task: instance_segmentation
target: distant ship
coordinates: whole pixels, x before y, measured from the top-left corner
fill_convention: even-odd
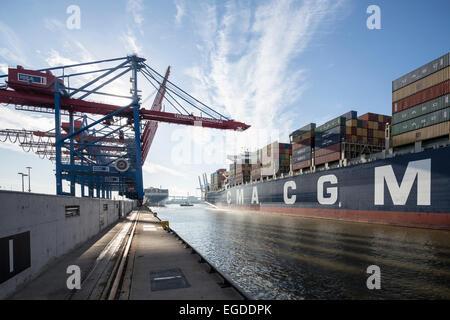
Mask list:
[[[193,206],[193,204],[187,201],[179,204],[181,205],[179,206]]]
[[[159,206],[164,205],[165,200],[169,198],[169,193],[168,189],[163,189],[151,187],[149,188],[144,190],[144,201],[147,205],[152,206]]]

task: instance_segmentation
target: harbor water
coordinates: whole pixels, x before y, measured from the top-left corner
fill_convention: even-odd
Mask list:
[[[192,207],[181,207],[177,205],[169,205],[163,208],[153,208],[161,219],[169,221],[171,227],[192,246],[219,269],[227,274],[243,289],[257,299],[450,299],[450,231],[399,227],[321,219],[316,219],[267,213],[224,210],[216,209],[206,205],[196,205]],[[368,289],[367,280],[372,275],[367,272],[368,266],[379,266],[381,289]]]

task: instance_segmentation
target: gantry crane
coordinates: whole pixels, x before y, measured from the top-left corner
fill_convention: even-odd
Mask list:
[[[0,130],[0,141],[18,142],[26,151],[32,150],[42,157],[46,157],[55,162],[56,170],[56,194],[61,195],[75,195],[75,185],[81,185],[81,196],[111,198],[112,191],[117,191],[128,198],[142,200],[144,196],[142,172],[142,168],[158,127],[158,122],[162,122],[227,130],[243,131],[250,127],[246,124],[229,119],[192,96],[169,80],[170,66],[164,77],[149,66],[144,58],[133,55],[125,57],[36,70],[28,70],[21,67],[7,69],[9,74],[0,76],[6,80],[6,87],[0,89],[0,103],[13,106],[18,110],[48,113],[54,114],[54,128],[48,131],[16,130]],[[156,96],[150,109],[141,108],[141,96],[138,87],[138,75],[142,75],[156,90]],[[99,91],[103,88],[130,73],[131,90],[129,95],[121,95]],[[132,101],[123,105],[89,101],[85,99],[92,95]],[[176,112],[162,111],[163,99],[173,107]],[[70,192],[63,191],[63,180],[70,181]],[[202,113],[198,117],[189,110],[195,109]],[[81,71],[82,67],[89,67],[89,70]],[[62,121],[62,117],[67,118],[67,122]],[[87,186],[88,194],[84,194]]]

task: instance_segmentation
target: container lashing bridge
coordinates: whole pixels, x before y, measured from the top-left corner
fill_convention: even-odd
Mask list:
[[[144,196],[142,169],[158,127],[159,122],[237,131],[245,130],[250,127],[243,123],[232,120],[195,98],[169,80],[170,66],[163,76],[148,65],[143,57],[133,56],[68,65],[37,70],[27,70],[20,66],[9,68],[7,75],[0,75],[5,80],[5,84],[0,90],[0,103],[7,106],[13,106],[18,110],[54,114],[54,128],[46,131],[6,129],[0,130],[0,141],[8,141],[19,144],[24,150],[34,152],[42,158],[47,158],[55,162],[56,190],[57,195],[75,195],[76,184],[81,185],[81,196],[111,198],[113,190],[128,198],[142,200]],[[138,83],[142,77],[156,91],[153,103],[149,109],[143,108]],[[131,74],[129,95],[122,95],[105,92],[101,89]],[[89,101],[85,99],[94,95],[122,102],[117,104]],[[163,109],[163,100],[172,107],[174,112],[168,112]],[[70,191],[63,191],[63,181],[69,181]],[[192,111],[200,112],[200,116],[194,115]]]

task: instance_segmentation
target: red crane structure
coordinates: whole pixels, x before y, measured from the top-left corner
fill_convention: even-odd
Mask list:
[[[228,118],[195,98],[169,80],[170,66],[163,76],[149,66],[144,58],[134,55],[125,57],[70,65],[36,70],[28,70],[21,67],[7,69],[9,74],[0,76],[5,79],[6,86],[0,89],[0,103],[13,106],[18,110],[48,113],[54,114],[55,127],[48,131],[16,130],[6,129],[0,130],[0,141],[18,142],[25,151],[32,151],[42,157],[56,162],[56,194],[61,195],[75,195],[75,185],[81,185],[81,196],[111,198],[112,191],[117,191],[128,198],[142,200],[144,196],[142,169],[158,127],[158,122],[162,122],[227,130],[244,131],[250,126]],[[138,87],[138,75],[142,76],[156,89],[156,95],[150,109],[142,108],[141,96]],[[122,95],[104,92],[99,90],[130,73],[131,90],[129,95]],[[131,102],[120,105],[89,101],[85,99],[91,95],[114,98],[122,101],[126,99]],[[162,111],[163,100],[171,105],[176,112]],[[63,191],[63,179],[70,182],[70,192]],[[196,117],[191,110],[199,111],[201,115]],[[86,66],[90,70],[80,71]],[[53,75],[57,71],[61,75]]]

